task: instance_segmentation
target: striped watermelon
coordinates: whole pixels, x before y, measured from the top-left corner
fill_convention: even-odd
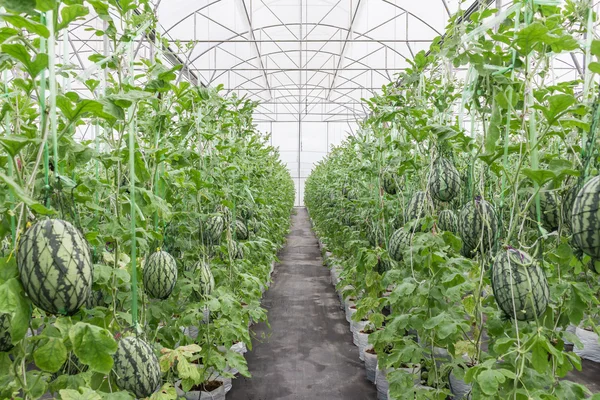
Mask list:
[[[241,240],[247,240],[249,236],[248,229],[244,223],[244,222],[238,219],[235,224],[235,229],[236,239]]]
[[[486,252],[492,250],[495,246],[498,223],[495,211],[492,205],[478,195],[474,200],[465,204],[460,213],[458,227],[459,234],[463,241],[465,250],[469,255],[476,251]]]
[[[388,253],[393,260],[398,261],[402,261],[402,254],[405,248],[410,245],[411,237],[411,233],[403,228],[400,228],[392,235],[389,241]]]
[[[248,222],[248,230],[252,232],[252,233],[256,235],[260,232],[261,224],[256,218],[254,218]]]
[[[379,225],[375,224],[369,224],[367,230],[367,238],[371,246],[376,247],[383,247],[385,240],[383,232]]]
[[[244,250],[242,246],[242,245],[235,241],[230,241],[229,252],[231,256],[232,259],[243,259],[244,255]]]
[[[420,218],[424,217],[431,213],[432,205],[431,200],[427,193],[423,191],[417,191],[410,200],[407,206],[406,211],[406,216],[409,221]]]
[[[531,321],[545,313],[549,299],[549,288],[545,274],[541,267],[526,253],[512,248],[509,248],[498,253],[493,263],[491,280],[494,296],[499,307],[508,318],[515,318],[521,321]]]
[[[177,267],[175,259],[168,253],[164,251],[158,251],[149,256],[145,264],[143,271],[143,282],[145,291],[151,298],[160,299],[165,299],[169,297],[174,287],[177,280]]]
[[[149,396],[157,390],[161,381],[161,374],[159,362],[151,347],[144,340],[134,337],[127,337],[119,341],[118,348],[113,357],[114,361],[113,371],[116,376],[116,382],[119,388],[133,393],[139,398],[144,398]]]
[[[202,291],[202,295],[206,295],[206,296],[210,295],[213,291],[215,287],[215,283],[213,275],[210,267],[208,263],[200,261],[198,266],[199,274],[199,284]]]
[[[572,225],[571,223],[572,219],[572,215],[573,205],[576,197],[581,188],[580,185],[577,184],[570,187],[564,194],[561,206],[561,212],[563,224],[572,232]]]
[[[452,161],[444,157],[439,157],[434,162],[430,177],[430,190],[433,198],[443,202],[448,202],[454,199],[459,194],[461,187],[461,180],[458,172]]]
[[[208,218],[204,227],[203,231],[201,232],[203,241],[206,245],[216,244],[220,243],[225,224],[225,221],[223,217],[219,215],[213,215]]]
[[[390,260],[383,258],[379,257],[378,260],[375,270],[381,275],[388,271],[392,268],[392,264]]]
[[[543,227],[548,231],[553,231],[558,230],[560,222],[560,216],[557,196],[553,191],[542,190],[539,192],[540,206],[540,220]],[[532,219],[537,222],[537,216],[535,199],[533,199],[530,205],[529,211]]]
[[[12,340],[10,332],[11,326],[11,318],[10,314],[6,313],[2,313],[0,316],[0,352],[5,352],[10,351],[13,347]]]
[[[397,194],[398,190],[398,184],[399,178],[397,173],[391,169],[386,169],[383,173],[381,179],[382,183],[382,187],[387,194],[393,195]]]
[[[92,284],[92,262],[89,247],[81,233],[69,222],[57,219],[48,219],[38,222],[30,227],[21,238],[18,245],[17,262],[21,281],[26,292],[36,306],[45,311],[52,314],[72,315],[78,311],[80,307],[84,305],[90,293]]]
[[[600,176],[596,176],[587,182],[578,193],[574,201],[571,219],[573,240],[576,246],[582,251],[596,260],[600,260]]]
[[[440,230],[444,231],[448,231],[454,233],[456,233],[458,229],[458,219],[456,215],[452,210],[447,209],[440,211],[438,217],[438,221],[437,226]]]
[[[227,206],[223,205],[219,205],[217,208],[217,214],[221,215],[222,218],[225,225],[227,225],[231,224],[232,220],[232,212]]]

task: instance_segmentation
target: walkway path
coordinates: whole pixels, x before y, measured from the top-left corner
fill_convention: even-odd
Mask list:
[[[367,381],[364,367],[358,356],[358,349],[352,343],[352,335],[331,282],[328,269],[323,266],[317,240],[311,229],[306,208],[297,208],[293,220],[292,232],[288,237],[288,243],[280,255],[281,264],[277,265],[273,277],[274,282],[266,294],[262,304],[268,311],[270,329],[264,324],[255,325],[253,329],[257,336],[253,343],[253,350],[246,355],[252,378],[239,377],[233,381],[233,388],[227,395],[227,400],[376,400],[376,388]]]

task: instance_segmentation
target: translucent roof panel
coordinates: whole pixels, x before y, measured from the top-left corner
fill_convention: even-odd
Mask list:
[[[163,35],[173,41],[190,42],[192,48],[186,56],[188,64],[202,82],[208,85],[223,84],[227,91],[249,96],[262,102],[256,117],[258,121],[354,121],[364,117],[366,110],[359,99],[371,96],[409,64],[405,61],[419,51],[429,47],[431,40],[442,33],[450,14],[458,10],[460,0],[202,0],[170,0],[159,3],[158,14]]]

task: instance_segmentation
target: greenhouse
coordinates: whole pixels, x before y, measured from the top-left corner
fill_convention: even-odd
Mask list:
[[[0,0],[0,399],[124,400],[128,399],[249,400],[555,400],[600,399],[600,0]]]

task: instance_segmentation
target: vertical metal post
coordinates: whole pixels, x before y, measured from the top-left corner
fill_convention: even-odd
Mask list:
[[[302,205],[301,188],[301,143],[302,121],[302,112],[301,108],[302,104],[302,68],[299,68],[299,84],[298,107],[298,206]],[[303,2],[304,1],[300,0],[300,26],[299,24],[300,32],[300,38],[304,37],[303,36],[303,9]],[[300,51],[299,53],[300,61],[299,65],[302,67],[303,63],[302,50],[302,41],[299,41]]]

